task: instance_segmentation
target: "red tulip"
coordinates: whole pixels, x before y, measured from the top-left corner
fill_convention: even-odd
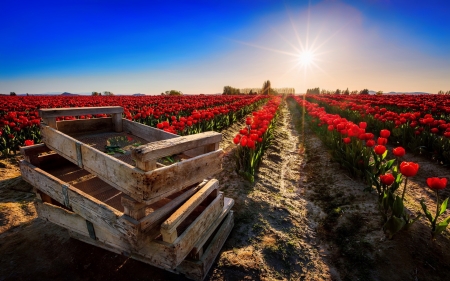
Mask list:
[[[366,142],[366,146],[369,147],[373,147],[375,145],[375,141],[373,140],[367,140]]]
[[[381,137],[377,139],[377,144],[380,145],[386,145],[388,141],[386,138]]]
[[[244,147],[247,145],[247,137],[245,136],[243,136],[240,141],[240,145]]]
[[[400,170],[403,175],[407,177],[411,177],[416,175],[418,171],[419,167],[419,165],[418,163],[410,162],[402,162],[400,165]]]
[[[390,136],[390,131],[385,129],[384,129],[380,131],[380,137],[387,138]]]
[[[241,137],[240,134],[237,134],[233,140],[234,144],[238,145],[240,142]]]
[[[379,145],[375,146],[374,150],[377,155],[381,155],[386,151],[386,147],[383,145]]]
[[[435,177],[431,178],[427,178],[427,183],[428,187],[434,190],[438,190],[443,189],[446,187],[447,183],[447,179],[446,178],[442,178]]]
[[[392,184],[395,180],[394,176],[391,174],[386,174],[384,175],[380,175],[380,181],[384,184],[388,186]]]
[[[352,143],[351,142],[351,138],[347,137],[348,138],[343,138],[343,142],[346,144]]]
[[[402,147],[398,147],[393,149],[393,154],[397,157],[403,157],[405,154],[405,149]]]
[[[361,129],[366,129],[367,125],[367,123],[365,122],[361,122],[360,121],[359,126]]]

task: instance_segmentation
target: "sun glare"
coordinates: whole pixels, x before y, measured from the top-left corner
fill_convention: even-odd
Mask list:
[[[303,51],[299,56],[300,62],[303,66],[307,66],[311,65],[314,61],[314,54],[310,51]]]

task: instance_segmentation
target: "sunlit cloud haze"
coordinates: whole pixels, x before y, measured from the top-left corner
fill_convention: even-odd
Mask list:
[[[319,87],[330,90],[341,89],[360,90],[366,88],[372,90],[435,93],[440,90],[450,91],[450,24],[445,13],[450,7],[442,1],[417,2],[413,1],[326,1],[195,1],[178,5],[175,1],[156,1],[149,5],[145,2],[131,1],[125,6],[118,1],[70,2],[53,6],[32,4],[19,6],[14,2],[8,2],[3,13],[16,15],[5,21],[13,23],[0,27],[1,33],[5,35],[0,38],[0,93],[36,93],[57,92],[88,93],[94,91],[111,91],[118,94],[158,94],[167,90],[176,89],[188,94],[219,93],[227,85],[239,88],[261,87],[263,81],[269,79],[274,87],[294,87],[299,94],[308,88]],[[311,62],[304,64],[304,51],[309,51]]]

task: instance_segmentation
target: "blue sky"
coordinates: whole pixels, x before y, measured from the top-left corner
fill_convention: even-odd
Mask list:
[[[136,93],[157,94],[174,88],[188,94],[221,92],[225,84],[240,88],[261,86],[264,80],[269,79],[275,87],[295,87],[299,93],[311,87],[319,87],[332,90],[340,88],[392,91],[422,91],[435,93],[439,90],[450,91],[450,21],[448,17],[450,6],[447,1],[398,1],[390,0],[331,1],[212,0],[196,1],[14,1],[4,0],[1,7],[0,42],[0,93],[23,93],[111,91],[118,94],[131,94]],[[311,62],[301,61],[305,52],[311,55]]]

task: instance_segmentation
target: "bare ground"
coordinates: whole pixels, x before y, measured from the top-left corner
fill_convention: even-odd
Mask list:
[[[364,182],[350,178],[338,163],[332,161],[327,150],[301,121],[301,114],[293,104],[282,109],[273,143],[266,153],[253,184],[242,179],[235,171],[233,136],[244,124],[239,122],[224,132],[221,146],[225,151],[223,171],[216,176],[225,195],[235,199],[235,227],[205,280],[446,280],[450,272],[450,234],[446,231],[434,241],[430,240],[429,225],[423,217],[407,231],[401,232],[391,240],[386,239],[381,229],[382,221],[376,207],[376,194],[364,191]],[[185,280],[184,278],[70,238],[66,230],[37,218],[33,203],[34,194],[30,192],[31,187],[22,180],[15,160],[0,160],[0,280]],[[405,205],[414,215],[420,211],[419,199],[424,198],[431,209],[435,201],[434,195],[426,188],[425,179],[430,176],[449,177],[449,170],[422,157],[407,154],[406,160],[419,162],[421,166],[418,175],[410,180]],[[450,196],[448,189],[441,198]]]

